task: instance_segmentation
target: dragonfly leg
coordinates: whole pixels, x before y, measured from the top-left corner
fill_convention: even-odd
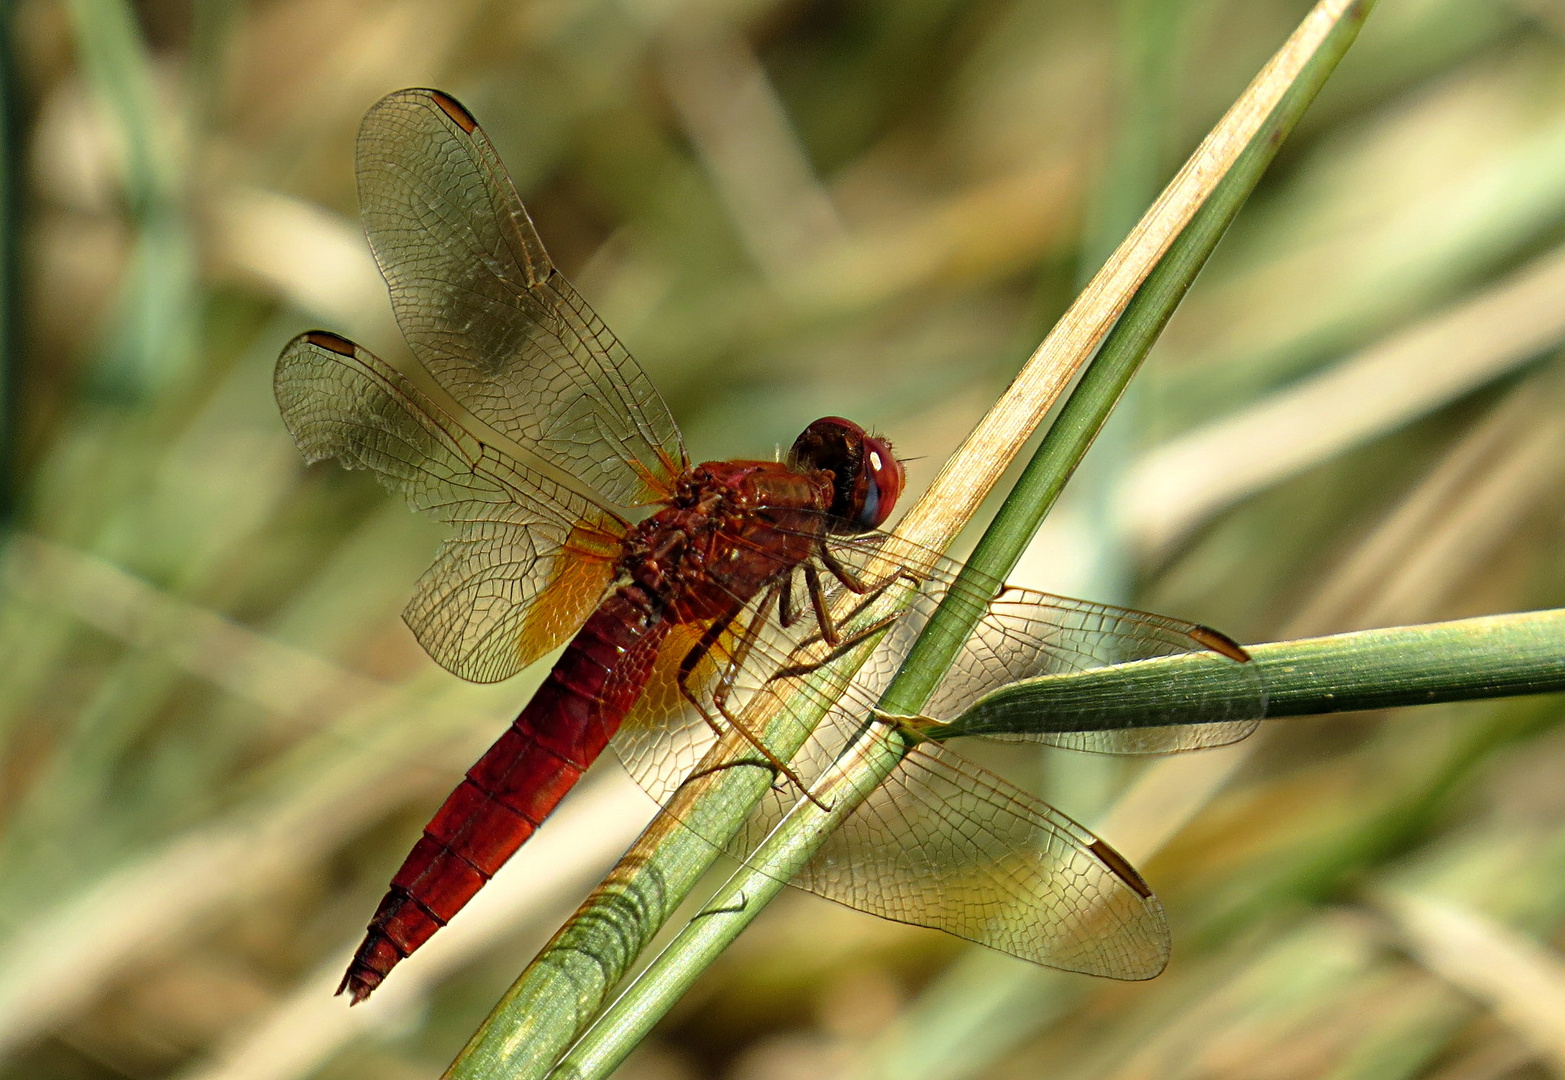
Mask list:
[[[812,795],[801,778],[763,743],[759,737],[726,708],[726,703],[737,673],[753,648],[778,599],[778,589],[774,585],[764,595],[755,615],[742,633],[724,672],[713,691],[712,700],[720,716],[764,757],[775,772],[784,776],[823,810],[828,809]],[[724,728],[699,699],[689,685],[689,677],[726,631],[730,628],[742,609],[738,609],[713,623],[687,655],[682,659],[676,681],[681,693],[720,738],[726,733]]]
[[[757,641],[760,629],[770,617],[773,607],[779,603],[780,589],[774,585],[764,593],[755,614],[738,638],[738,642],[728,663],[713,692],[713,701],[721,714],[728,718],[726,707],[727,699],[733,688],[738,672],[747,661]],[[738,616],[737,612],[725,621],[725,626],[730,626]]]
[[[791,570],[782,579],[779,584],[779,623],[785,628],[791,627],[799,617],[799,612],[793,608],[792,585],[793,574]]]
[[[723,634],[730,628],[742,609],[736,606],[729,614],[713,621],[697,642],[681,660],[676,680],[680,693],[697,711],[719,737],[725,733],[722,727],[712,715],[689,685],[690,678],[701,661],[707,657]],[[725,671],[723,679],[731,678]]]
[[[850,623],[856,619],[874,603],[895,583],[902,580],[916,588],[923,583],[920,578],[903,567],[894,568],[874,582],[866,582],[838,560],[823,543],[819,551],[823,565],[848,589],[862,598],[839,622]],[[806,570],[812,569],[806,564]]]
[[[836,557],[825,542],[820,542],[817,553],[824,567],[847,588],[854,593],[861,595],[877,590],[882,590],[899,577],[905,578],[915,587],[922,584],[922,580],[904,567],[896,567],[876,582],[867,582],[853,570]]]
[[[889,575],[861,596],[859,601],[842,619],[842,623],[851,623],[872,605],[896,582],[898,575]]]
[[[880,632],[895,623],[901,617],[901,613],[895,613],[878,620],[868,626],[841,639],[835,647],[825,656],[817,660],[782,667],[771,676],[768,681],[773,681],[783,678],[810,674],[848,652],[868,638]]]
[[[858,603],[840,619],[832,619],[820,581],[819,572],[806,563],[804,569],[813,610],[822,631],[799,642],[801,647],[823,642],[835,648],[841,644],[842,638],[838,626],[854,622],[898,579],[896,574],[889,575],[862,594]],[[880,629],[885,623],[877,623],[869,632]],[[781,625],[788,627],[792,621],[780,619]],[[854,640],[862,640],[862,632]]]
[[[847,588],[854,593],[863,594],[871,587],[851,569],[841,562],[830,550],[828,545],[823,540],[819,545],[818,554],[824,566]]]
[[[822,587],[819,573],[813,565],[806,563],[803,567],[805,582],[810,601],[820,629],[820,636],[829,645],[835,647],[841,642],[841,636],[829,612]]]

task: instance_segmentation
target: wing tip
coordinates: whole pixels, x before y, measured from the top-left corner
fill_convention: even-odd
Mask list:
[[[1101,839],[1095,839],[1087,848],[1107,869],[1142,898],[1152,899],[1153,893],[1149,885],[1126,859]]]
[[[344,356],[352,357],[356,355],[357,347],[351,340],[329,331],[319,330],[313,330],[304,333],[294,340],[305,342],[313,346]]]
[[[400,102],[421,100],[433,103],[454,123],[468,134],[474,133],[479,126],[473,114],[450,94],[437,89],[426,87],[409,87],[386,94],[366,112],[366,120],[384,107]]]
[[[472,134],[478,127],[478,123],[471,113],[456,99],[441,91],[432,89],[426,91],[431,100],[456,124],[467,134]]]
[[[1144,967],[1107,976],[1123,982],[1146,982],[1157,978],[1162,975],[1167,968],[1171,958],[1170,951],[1164,951],[1153,963]]]
[[[1212,628],[1197,624],[1190,628],[1189,633],[1192,638],[1208,649],[1237,662],[1244,663],[1251,662],[1252,657],[1240,644],[1225,634]]]

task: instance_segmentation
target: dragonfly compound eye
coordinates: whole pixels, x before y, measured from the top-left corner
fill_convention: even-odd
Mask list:
[[[833,474],[834,498],[830,513],[842,520],[847,531],[864,531],[876,528],[888,517],[901,493],[905,480],[903,467],[893,454],[888,441],[871,435],[854,422],[838,417],[825,417],[812,423],[796,440],[790,452],[790,462],[795,468],[828,471]]]

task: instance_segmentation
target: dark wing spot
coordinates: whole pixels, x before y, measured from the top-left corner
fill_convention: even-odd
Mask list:
[[[1094,855],[1113,873],[1134,891],[1144,898],[1150,898],[1153,892],[1142,877],[1124,858],[1101,839],[1097,839],[1087,849]]]
[[[1208,627],[1196,625],[1189,630],[1190,636],[1208,648],[1238,662],[1248,662],[1252,659],[1243,647],[1223,633]]]
[[[307,341],[312,345],[345,356],[351,357],[355,355],[356,348],[352,341],[330,332],[317,330],[305,334]]]
[[[453,98],[437,90],[429,91],[432,100],[465,132],[471,134],[478,126],[477,122],[471,114],[458,102]]]

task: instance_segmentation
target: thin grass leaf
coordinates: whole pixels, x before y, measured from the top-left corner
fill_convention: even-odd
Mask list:
[[[1555,249],[1485,290],[1315,374],[1148,452],[1127,478],[1122,503],[1141,547],[1160,553],[1222,508],[1368,440],[1391,432],[1514,370],[1565,339],[1565,253]],[[1206,467],[1219,459],[1227,464],[1220,470]]]
[[[1267,716],[1276,718],[1549,693],[1565,690],[1565,609],[1396,627],[1247,647],[1267,691]],[[1209,655],[1195,653],[1019,682],[984,696],[951,722],[931,733],[942,740],[972,735],[1012,735],[1201,722],[1195,703],[1240,702],[1253,684],[1241,665],[1212,663]]]

